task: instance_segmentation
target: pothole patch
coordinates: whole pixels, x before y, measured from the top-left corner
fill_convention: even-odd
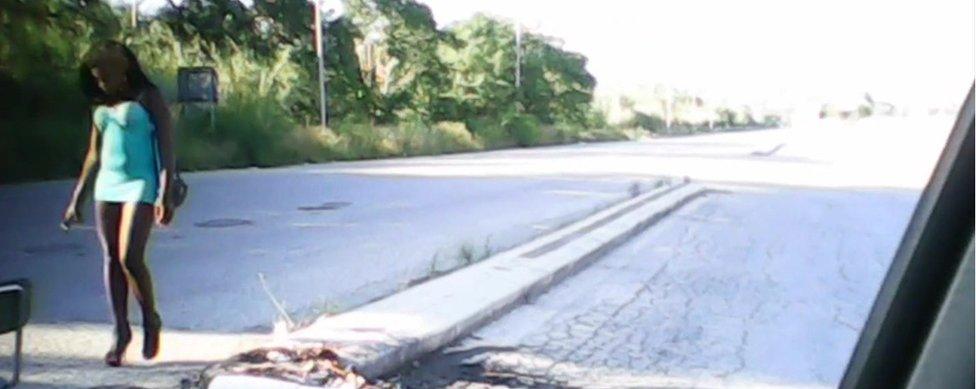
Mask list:
[[[203,228],[224,228],[241,226],[252,225],[254,224],[253,221],[247,219],[231,218],[222,218],[218,219],[213,219],[201,222],[198,222],[193,225]]]
[[[352,204],[349,202],[339,201],[337,202],[326,202],[319,205],[311,206],[302,206],[298,207],[298,210],[305,211],[323,211],[339,209],[347,207]]]

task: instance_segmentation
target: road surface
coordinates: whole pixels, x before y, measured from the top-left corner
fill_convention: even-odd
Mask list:
[[[445,270],[471,257],[505,248],[629,196],[632,179],[516,178],[415,178],[322,174],[306,167],[188,174],[191,197],[173,227],[156,230],[151,247],[150,259],[162,316],[168,328],[223,332],[268,330],[277,313],[257,274],[263,274],[271,293],[289,309],[295,320],[353,306],[390,293],[435,270]],[[58,228],[58,218],[71,187],[69,182],[57,182],[0,188],[0,214],[5,215],[0,240],[0,273],[6,278],[27,277],[35,284],[36,296],[33,323],[83,322],[98,323],[109,320],[101,280],[101,253],[91,225],[64,234]]]
[[[917,200],[915,192],[902,190],[849,191],[806,189],[728,187],[726,192],[699,198],[544,295],[418,364],[419,368],[406,370],[401,380],[405,387],[477,387],[492,385],[547,387],[836,387]]]
[[[196,354],[203,348],[230,350],[241,347],[240,334],[267,334],[277,314],[257,275],[263,273],[270,291],[298,321],[323,313],[345,309],[397,291],[415,281],[529,239],[627,197],[663,177],[686,177],[711,185],[720,184],[778,193],[768,201],[783,204],[783,218],[748,217],[748,206],[763,207],[763,196],[717,203],[712,213],[685,216],[726,221],[706,222],[699,237],[721,247],[713,235],[734,234],[737,229],[773,233],[792,224],[791,214],[831,206],[844,210],[852,204],[888,206],[896,220],[906,215],[926,182],[947,133],[952,118],[907,120],[871,120],[856,124],[822,122],[806,127],[453,155],[446,156],[208,172],[186,174],[192,193],[174,226],[155,231],[150,258],[165,328],[171,336],[160,365],[153,369],[108,370],[100,368],[100,355],[108,346],[108,314],[101,283],[101,259],[93,229],[88,225],[65,234],[56,228],[72,183],[65,181],[0,186],[0,274],[2,278],[29,277],[36,287],[33,327],[27,337],[28,379],[60,386],[123,383],[135,378],[149,387],[173,385],[171,378],[199,368],[191,362],[214,358]],[[854,251],[877,244],[891,245],[895,228],[874,234],[854,234],[843,245]],[[775,263],[795,269],[779,272],[783,284],[797,283],[817,261],[786,258]],[[874,280],[883,273],[884,265],[872,265],[852,272]],[[754,252],[734,245],[714,249],[722,253]],[[823,213],[817,228],[830,229],[832,213]],[[10,337],[0,337],[0,352],[10,349]],[[741,269],[743,278],[762,269],[748,266]],[[871,223],[868,212],[850,224]],[[821,200],[790,204],[789,197]],[[834,271],[821,274],[835,279],[843,275]],[[853,294],[863,306],[864,290]],[[74,383],[79,375],[89,381]]]
[[[170,328],[225,332],[266,330],[277,314],[257,275],[263,273],[272,293],[299,319],[354,306],[398,290],[417,279],[526,240],[630,195],[634,182],[647,187],[657,176],[688,177],[701,181],[850,189],[895,188],[918,190],[924,185],[947,128],[943,121],[877,122],[855,125],[831,123],[812,128],[744,132],[630,142],[578,145],[421,158],[311,165],[272,169],[247,169],[186,174],[192,193],[173,227],[156,230],[149,255],[164,319]],[[101,281],[101,256],[91,224],[65,234],[56,227],[73,183],[67,180],[0,187],[0,272],[5,278],[28,277],[36,286],[35,322],[108,322]]]
[[[949,124],[876,121],[854,125],[718,135],[664,141],[649,155],[622,152],[619,157],[661,163],[684,157],[691,159],[689,166],[668,165],[654,170],[662,174],[686,174],[721,190],[692,202],[545,294],[388,378],[409,387],[489,387],[496,385],[523,387],[837,387],[877,292],[944,141]],[[736,142],[768,146],[743,159]]]

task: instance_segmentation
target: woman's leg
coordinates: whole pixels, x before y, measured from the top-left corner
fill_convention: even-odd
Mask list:
[[[119,248],[121,255],[121,261],[133,288],[134,295],[142,309],[143,326],[146,334],[143,350],[143,356],[150,360],[157,354],[161,321],[156,310],[151,274],[145,262],[145,253],[154,220],[154,209],[151,204],[141,203],[125,203],[122,209],[119,238]]]
[[[115,343],[105,357],[105,362],[112,366],[118,366],[121,362],[123,354],[131,338],[131,331],[129,326],[127,309],[128,301],[128,284],[121,260],[119,245],[119,229],[122,211],[122,203],[96,202],[95,207],[96,221],[99,239],[103,249],[104,257],[104,282],[112,312],[115,326]]]

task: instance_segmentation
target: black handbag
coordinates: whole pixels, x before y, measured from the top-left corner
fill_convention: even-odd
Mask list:
[[[188,185],[181,179],[178,168],[175,169],[173,178],[170,183],[171,185],[171,192],[169,197],[172,203],[174,209],[178,208],[186,199],[188,192]]]
[[[169,199],[174,210],[183,204],[188,194],[189,188],[187,183],[182,179],[176,162],[174,152],[174,170],[168,186],[165,190],[169,191],[168,196],[163,197]],[[162,169],[161,153],[159,149],[157,137],[154,137],[153,142],[156,155],[157,165],[157,171]],[[146,111],[158,132],[158,127],[151,111],[146,109]],[[143,95],[141,92],[138,97],[139,104],[145,107],[146,105],[142,103]]]

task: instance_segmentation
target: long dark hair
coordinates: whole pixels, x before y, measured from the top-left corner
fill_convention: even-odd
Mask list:
[[[125,45],[116,41],[106,41],[91,48],[86,54],[79,69],[79,80],[82,91],[92,105],[97,105],[125,100],[129,98],[133,98],[142,92],[156,87],[145,74],[135,54]],[[109,59],[120,55],[127,60],[126,78],[129,85],[128,92],[133,95],[128,96],[114,95],[108,93],[100,88],[96,79],[92,74],[92,70]]]

